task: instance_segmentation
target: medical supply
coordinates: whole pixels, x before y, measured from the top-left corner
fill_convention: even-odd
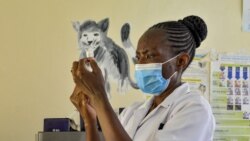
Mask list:
[[[169,84],[172,77],[176,72],[175,72],[167,79],[164,78],[162,74],[162,67],[165,63],[169,62],[178,56],[180,55],[178,55],[162,63],[156,63],[140,64],[136,64],[135,67],[135,76],[137,83],[137,84],[139,87],[143,92],[148,94],[159,95],[165,90],[166,90]]]

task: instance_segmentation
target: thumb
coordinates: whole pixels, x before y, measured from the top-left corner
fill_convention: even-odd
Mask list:
[[[89,61],[92,68],[93,72],[97,72],[101,70],[100,69],[97,64],[95,60],[91,58],[92,59],[88,59],[88,61]]]
[[[79,95],[79,105],[81,109],[85,109],[84,108],[86,105],[86,101],[84,97],[84,94],[81,93],[80,97]]]
[[[87,101],[83,100],[81,102],[81,111],[80,112],[83,118],[85,119],[87,115],[86,102]]]

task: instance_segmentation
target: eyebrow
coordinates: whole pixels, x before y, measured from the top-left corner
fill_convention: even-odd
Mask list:
[[[148,53],[149,51],[147,48],[145,51],[144,49],[141,53],[144,54]],[[138,54],[141,52],[136,51],[136,54]]]

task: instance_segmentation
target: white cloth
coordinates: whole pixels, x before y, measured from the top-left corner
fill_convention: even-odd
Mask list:
[[[214,117],[211,110],[211,107],[205,98],[203,98],[200,94],[194,93],[190,93],[189,87],[187,83],[184,83],[172,92],[167,98],[145,117],[148,111],[152,104],[153,98],[151,98],[145,102],[141,103],[136,103],[129,107],[124,110],[120,115],[120,120],[123,126],[131,138],[135,141],[212,141],[215,128],[215,122]],[[162,129],[158,129],[161,123],[165,124]]]

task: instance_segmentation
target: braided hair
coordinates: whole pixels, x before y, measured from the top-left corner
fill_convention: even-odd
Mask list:
[[[189,54],[190,55],[190,59],[188,63],[188,65],[191,63],[194,57],[196,48],[198,48],[203,40],[206,38],[207,34],[207,27],[205,22],[200,17],[196,16],[188,16],[183,19],[184,20],[162,22],[157,24],[156,24],[149,28],[149,30],[152,29],[162,29],[166,32],[167,38],[170,43],[171,47],[172,47],[176,54],[178,54],[181,52],[185,52]]]

